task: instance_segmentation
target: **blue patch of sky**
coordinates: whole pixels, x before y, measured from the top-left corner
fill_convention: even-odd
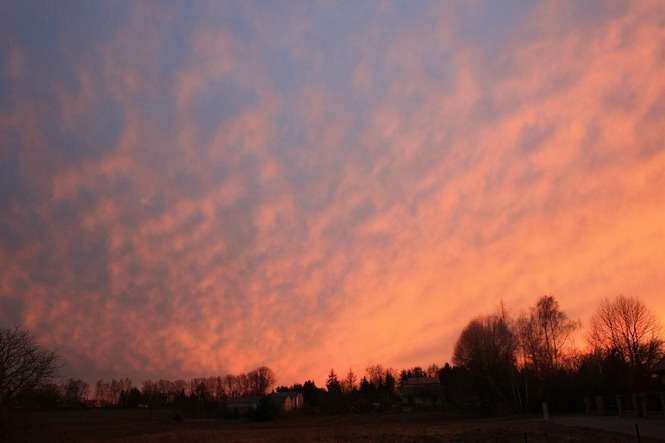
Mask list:
[[[13,2],[12,8],[6,8],[0,23],[19,45],[28,52],[30,56],[38,59],[51,68],[58,67],[62,61],[63,55],[68,52],[77,53],[96,50],[98,43],[107,40],[116,30],[118,25],[127,18],[129,3],[124,4],[117,2],[85,2],[65,0],[54,2],[27,1]]]
[[[94,112],[86,112],[79,116],[75,126],[70,129],[66,129],[60,120],[54,117],[58,115],[57,104],[53,101],[47,101],[42,108],[47,111],[41,113],[40,127],[44,130],[48,137],[47,149],[60,164],[65,164],[88,158],[97,158],[115,149],[125,123],[125,118],[123,110],[119,103],[109,100],[95,107]]]
[[[255,90],[246,88],[239,85],[232,77],[224,76],[212,82],[204,93],[200,95],[194,100],[192,108],[192,116],[203,131],[203,138],[202,142],[207,144],[214,135],[216,129],[221,123],[242,113],[253,109],[259,102],[259,98]]]
[[[11,111],[19,101],[19,97],[15,89],[15,85],[10,84],[9,69],[9,64],[8,53],[0,54],[0,97],[3,97],[0,101],[0,113],[7,113]]]
[[[529,0],[507,0],[499,2],[486,2],[482,6],[465,8],[460,8],[457,24],[458,35],[462,40],[474,43],[479,43],[489,51],[494,51],[514,35],[517,28],[525,26],[528,17],[536,4]]]

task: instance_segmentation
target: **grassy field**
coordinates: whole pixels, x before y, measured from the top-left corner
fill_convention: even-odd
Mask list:
[[[169,443],[248,442],[504,442],[591,442],[596,443],[637,441],[634,437],[592,430],[563,426],[533,418],[519,417],[487,419],[469,419],[446,416],[439,413],[298,416],[284,417],[270,422],[254,423],[243,420],[215,420],[187,419],[176,422],[173,411],[123,410],[85,410],[81,411],[61,411],[18,416],[13,419],[13,431],[9,442],[84,442]],[[657,441],[643,438],[643,442]]]

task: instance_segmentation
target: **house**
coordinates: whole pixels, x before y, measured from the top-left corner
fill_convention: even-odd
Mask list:
[[[428,406],[433,407],[442,405],[443,394],[442,387],[438,378],[428,377],[424,376],[422,377],[410,377],[402,381],[399,392],[403,403],[418,406]]]
[[[300,392],[289,391],[287,392],[276,392],[270,395],[271,400],[278,406],[281,412],[287,412],[303,408],[304,402],[303,396]]]

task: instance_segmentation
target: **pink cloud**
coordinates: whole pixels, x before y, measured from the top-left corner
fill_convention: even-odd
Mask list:
[[[245,370],[264,364],[274,367],[281,383],[323,378],[330,368],[361,370],[375,362],[394,367],[448,360],[457,334],[471,317],[495,309],[501,300],[513,311],[524,309],[543,293],[553,293],[572,316],[586,322],[600,298],[621,293],[638,296],[665,322],[663,264],[665,156],[658,137],[665,124],[662,10],[658,3],[636,3],[622,14],[569,30],[567,8],[556,1],[534,9],[525,27],[512,30],[496,54],[462,34],[454,19],[432,8],[433,26],[406,22],[393,34],[374,23],[359,31],[347,55],[346,90],[324,76],[326,61],[311,38],[319,29],[307,16],[291,17],[294,25],[272,39],[246,41],[229,29],[218,30],[204,22],[194,27],[169,78],[158,82],[160,56],[171,50],[159,38],[159,24],[175,23],[167,10],[145,28],[131,20],[103,46],[101,72],[92,75],[88,66],[77,69],[78,87],[58,89],[58,118],[69,131],[77,132],[83,118],[111,97],[120,103],[125,121],[112,150],[48,168],[48,131],[40,126],[39,101],[27,102],[0,116],[2,130],[15,132],[29,149],[21,153],[23,177],[32,177],[47,169],[36,210],[43,219],[44,242],[24,241],[14,250],[0,246],[2,294],[18,295],[24,306],[19,319],[65,356],[73,371],[118,376],[173,378]],[[276,27],[265,11],[251,18],[265,36]],[[280,46],[283,72],[261,57]],[[446,58],[443,72],[432,72],[432,54]],[[224,80],[245,94],[228,98]],[[194,112],[203,103],[211,106],[207,114]],[[39,272],[55,270],[57,278]]]

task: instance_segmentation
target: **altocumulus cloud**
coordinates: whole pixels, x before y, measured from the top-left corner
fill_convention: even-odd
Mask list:
[[[176,377],[239,371],[263,364],[274,367],[282,383],[323,378],[329,367],[362,369],[373,361],[396,367],[447,360],[459,329],[473,316],[494,309],[500,301],[518,311],[544,293],[554,293],[573,317],[585,320],[602,296],[639,295],[664,321],[665,202],[665,28],[662,2],[579,4],[552,1],[536,5],[507,2],[498,4],[294,3],[287,8],[243,2],[186,5],[138,4],[37,6],[22,2],[2,6],[0,94],[0,324],[24,324],[64,356],[72,376]]]

